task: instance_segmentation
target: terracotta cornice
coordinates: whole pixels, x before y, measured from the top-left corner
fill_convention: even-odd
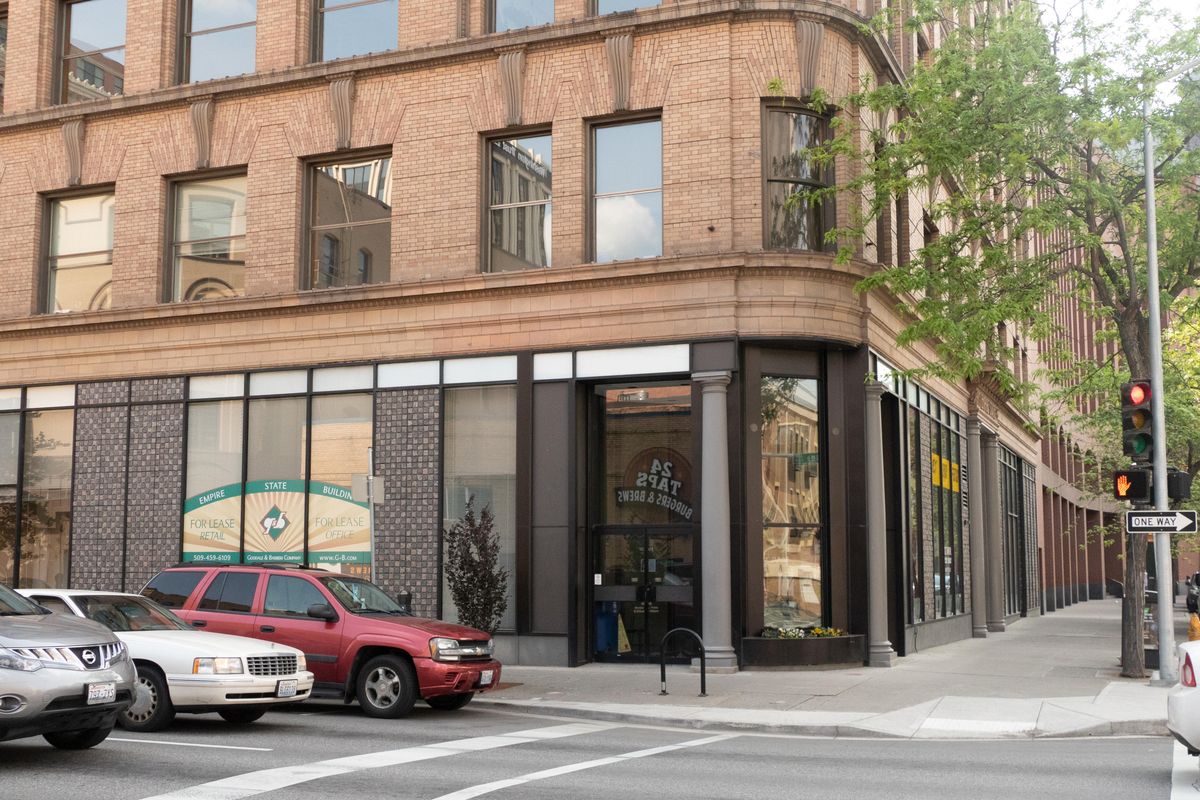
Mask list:
[[[866,18],[839,6],[819,0],[702,0],[690,3],[674,3],[627,13],[584,18],[531,29],[510,31],[348,59],[299,65],[275,71],[169,87],[92,102],[53,106],[0,115],[0,133],[59,124],[72,117],[85,116],[92,119],[136,114],[165,107],[182,107],[209,95],[220,101],[309,84],[318,85],[351,73],[358,80],[373,76],[491,58],[507,49],[526,47],[532,50],[559,48],[566,44],[601,42],[613,34],[632,33],[638,36],[662,30],[678,29],[714,19],[745,20],[767,18],[794,20],[800,15],[820,21],[862,45],[876,73],[890,72],[898,80],[902,74],[899,63],[881,38],[865,31]]]

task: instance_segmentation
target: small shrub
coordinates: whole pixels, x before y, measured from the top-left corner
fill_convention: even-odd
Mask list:
[[[445,559],[445,570],[451,596],[457,609],[460,623],[493,634],[498,628],[507,607],[507,589],[508,571],[499,564],[499,535],[494,529],[494,518],[489,505],[485,505],[476,517],[473,495],[468,501],[463,517],[443,533],[446,546]]]

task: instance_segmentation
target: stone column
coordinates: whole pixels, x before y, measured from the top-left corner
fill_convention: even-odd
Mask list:
[[[973,637],[987,638],[987,608],[985,539],[984,488],[981,447],[981,429],[978,417],[972,416],[967,421],[968,494],[972,623]]]
[[[873,382],[865,386],[866,398],[865,412],[866,420],[866,488],[868,520],[868,587],[869,599],[868,636],[868,664],[873,667],[891,667],[894,663],[896,654],[888,637],[888,629],[886,507],[884,481],[884,465],[881,414],[881,398],[886,388],[883,383]]]
[[[1000,492],[999,444],[997,435],[987,431],[981,435],[983,478],[983,489],[985,493],[984,513],[987,569],[987,627],[990,632],[1003,632],[1005,628],[1004,594],[1003,523]]]
[[[702,592],[701,608],[703,623],[702,635],[708,667],[725,670],[737,669],[736,652],[731,645],[732,613],[728,429],[727,424],[727,392],[731,377],[729,371],[694,372],[693,379],[702,387],[702,517],[701,524]]]

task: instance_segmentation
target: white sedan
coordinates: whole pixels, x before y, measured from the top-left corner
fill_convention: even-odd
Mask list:
[[[1167,728],[1187,749],[1190,755],[1200,755],[1200,689],[1197,685],[1197,670],[1200,666],[1200,640],[1180,643],[1177,649],[1179,657],[1180,671],[1179,683],[1168,692],[1167,707]]]
[[[247,724],[259,719],[274,704],[298,702],[308,698],[313,685],[313,674],[307,670],[303,651],[285,645],[245,637],[197,631],[163,607],[137,594],[59,589],[23,589],[19,592],[53,611],[88,618],[107,626],[126,644],[138,670],[133,702],[117,719],[124,728],[135,731],[157,731],[169,725],[176,713],[216,712],[230,723]]]

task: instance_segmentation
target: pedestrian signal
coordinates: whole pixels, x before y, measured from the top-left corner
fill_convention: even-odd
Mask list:
[[[1151,488],[1150,471],[1146,469],[1132,468],[1115,471],[1113,475],[1113,495],[1117,500],[1121,500],[1140,503],[1150,502]]]

